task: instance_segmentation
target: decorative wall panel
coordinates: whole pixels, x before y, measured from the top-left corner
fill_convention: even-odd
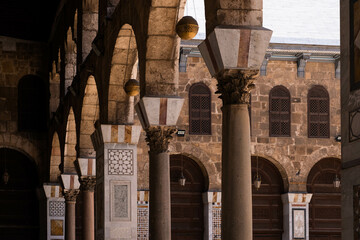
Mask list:
[[[133,175],[133,150],[129,149],[124,149],[126,150],[120,149],[109,149],[108,152],[109,165],[108,170],[108,174],[111,175]]]
[[[65,216],[65,202],[59,201],[49,201],[49,216],[52,216],[61,217]]]

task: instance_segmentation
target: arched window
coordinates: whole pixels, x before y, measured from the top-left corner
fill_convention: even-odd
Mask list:
[[[290,93],[286,87],[282,86],[276,86],[270,91],[269,98],[269,135],[272,137],[283,137],[290,136],[291,124],[291,112]]]
[[[209,88],[205,84],[201,83],[196,83],[191,86],[189,92],[189,134],[207,135],[211,135],[211,93]]]
[[[48,97],[47,90],[43,81],[38,77],[29,75],[24,77],[19,81],[18,88],[18,131],[41,131],[46,130],[47,126],[48,103],[49,101]]]
[[[314,86],[309,90],[308,95],[308,138],[328,138],[329,136],[329,96],[327,91],[324,87],[320,86]]]

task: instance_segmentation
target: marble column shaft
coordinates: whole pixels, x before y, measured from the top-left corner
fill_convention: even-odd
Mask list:
[[[75,211],[76,199],[79,193],[79,190],[73,190],[73,189],[66,192],[65,193],[66,208],[65,227],[65,239],[68,240],[76,240],[76,224]]]
[[[150,212],[149,219],[149,234],[150,240],[171,240],[171,210],[170,187],[170,166],[168,148],[168,143],[176,129],[175,127],[151,127],[146,130],[147,137],[146,140],[150,148],[149,154],[150,160],[149,180],[150,190],[149,208]]]
[[[94,210],[94,191],[96,183],[96,178],[94,177],[87,177],[80,180],[81,184],[81,187],[83,195],[83,239],[86,240],[93,240],[95,239]]]
[[[218,93],[222,94],[220,97],[223,101],[222,149],[222,225],[222,240],[248,240],[252,239],[252,216],[251,163],[250,140],[250,125],[248,107],[250,96],[250,90],[254,88],[253,80],[259,72],[255,70],[247,70],[229,74],[229,72],[218,78]]]

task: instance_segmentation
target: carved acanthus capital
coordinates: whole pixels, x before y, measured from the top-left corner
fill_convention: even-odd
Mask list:
[[[236,104],[250,104],[250,91],[255,88],[254,80],[259,76],[259,70],[240,70],[234,71],[228,70],[230,71],[225,71],[221,74],[219,74],[217,78],[218,82],[217,86],[219,90],[215,93],[219,93],[222,95],[218,97],[223,100],[223,105]]]
[[[168,150],[168,146],[169,142],[172,138],[172,134],[176,131],[176,127],[172,126],[154,126],[146,129],[146,140],[150,148],[150,152],[153,153],[160,153],[167,152]]]
[[[81,190],[86,191],[94,191],[96,186],[96,177],[82,177],[78,180],[80,180],[81,186]]]
[[[78,195],[80,192],[80,190],[78,189],[66,189],[68,190],[64,190],[64,197],[67,202],[76,202],[76,199]]]

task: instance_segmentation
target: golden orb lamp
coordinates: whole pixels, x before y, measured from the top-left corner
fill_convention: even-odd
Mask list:
[[[197,22],[193,17],[189,16],[185,16],[177,23],[176,28],[176,32],[181,39],[184,40],[190,40],[194,38],[198,32],[199,28],[199,26]]]
[[[135,96],[139,94],[140,92],[140,88],[139,81],[135,79],[129,79],[126,83],[124,87],[124,89],[127,95],[130,96]]]

